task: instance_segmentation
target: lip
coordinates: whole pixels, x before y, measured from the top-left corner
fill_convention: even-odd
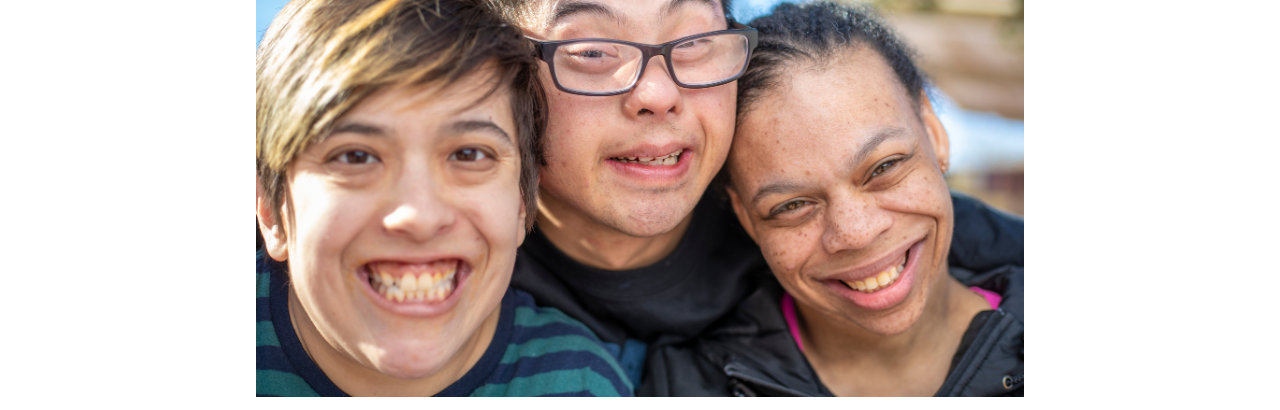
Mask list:
[[[439,316],[449,311],[458,304],[461,295],[466,287],[473,268],[463,257],[445,256],[420,261],[388,260],[378,260],[370,261],[360,266],[355,272],[355,276],[366,296],[372,301],[374,305],[394,315],[416,318],[427,318]],[[456,274],[457,285],[449,297],[442,301],[430,303],[423,301],[416,301],[394,302],[386,299],[375,290],[369,283],[369,273],[368,266],[374,262],[396,262],[409,264],[426,263],[444,259],[456,259],[462,261]]]
[[[820,278],[821,281],[834,280],[859,281],[875,276],[891,267],[898,265],[902,260],[901,256],[905,252],[923,242],[924,238],[922,237],[916,240],[906,242],[894,249],[887,252],[878,259],[858,267],[824,278]],[[912,252],[913,258],[916,252]]]
[[[690,164],[694,156],[694,151],[686,149],[680,153],[680,158],[675,165],[644,165],[632,163],[621,163],[611,158],[603,160],[618,174],[631,181],[648,186],[663,186],[679,181],[689,173]],[[641,156],[639,155],[613,155],[617,156]],[[666,155],[676,150],[670,150]]]
[[[671,141],[663,143],[645,143],[632,148],[607,153],[605,159],[620,157],[658,157],[665,156],[679,150],[691,151],[692,148],[689,143],[682,141]]]
[[[898,249],[872,264],[843,273],[830,278],[820,280],[832,291],[861,308],[872,310],[883,310],[899,304],[910,294],[914,284],[914,279],[919,267],[919,261],[925,238],[918,240]],[[892,266],[896,265],[903,251],[909,253],[906,264],[898,279],[889,286],[871,293],[866,293],[848,288],[841,280],[853,281],[861,280],[879,273]]]
[[[634,150],[626,153],[612,154],[604,160],[613,171],[624,179],[640,185],[658,187],[670,185],[684,179],[691,169],[691,163],[695,156],[694,150],[687,147],[674,146],[664,151],[647,148],[640,150]],[[678,149],[683,149],[676,164],[671,166],[662,166],[644,165],[636,163],[624,163],[611,159],[617,157],[658,157],[668,155]],[[636,154],[640,152],[663,152],[660,154]]]

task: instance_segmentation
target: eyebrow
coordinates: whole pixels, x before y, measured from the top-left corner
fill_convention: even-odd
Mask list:
[[[620,25],[624,23],[623,19],[609,7],[602,4],[586,1],[573,1],[564,3],[557,6],[547,26],[551,27],[555,26],[565,19],[577,14],[596,14],[612,20]],[[717,4],[714,0],[670,0],[662,9],[662,15],[667,16],[673,13],[685,5],[694,2],[706,5],[714,11]]]
[[[755,204],[762,200],[766,196],[774,194],[797,191],[806,187],[804,185],[791,181],[776,181],[765,185],[759,189],[752,199],[751,203]]]
[[[451,133],[457,135],[464,134],[476,131],[496,137],[512,148],[516,148],[512,138],[507,132],[493,122],[484,120],[468,120],[455,122],[448,128]],[[382,137],[389,135],[385,130],[380,127],[363,123],[355,122],[345,122],[337,126],[330,134],[347,133],[353,133],[367,136]]]
[[[347,133],[352,133],[370,136],[386,136],[387,132],[381,128],[376,126],[357,122],[344,122],[335,127],[330,134]]]
[[[670,0],[663,8],[663,15],[670,15],[683,6],[692,2],[695,2],[706,5],[715,11],[717,5],[714,0]]]
[[[595,14],[610,19],[619,24],[623,22],[618,16],[610,7],[597,3],[582,1],[573,1],[564,3],[558,5],[548,23],[547,27],[553,27],[559,24],[563,20],[578,14]]]
[[[511,148],[516,148],[512,137],[503,129],[491,121],[473,120],[455,122],[451,127],[452,132],[456,134],[463,134],[475,131],[482,131],[482,133],[491,135],[498,138]]]
[[[866,160],[867,157],[871,155],[880,144],[891,138],[906,136],[907,133],[905,129],[898,127],[891,127],[878,130],[846,165],[846,169],[851,169]],[[806,188],[805,185],[792,181],[783,180],[769,183],[758,189],[751,202],[753,204],[757,203],[765,197],[769,195],[797,191]]]
[[[901,137],[907,135],[906,129],[899,127],[884,128],[876,132],[864,145],[846,166],[848,168],[852,168],[861,163],[882,143],[889,138]]]

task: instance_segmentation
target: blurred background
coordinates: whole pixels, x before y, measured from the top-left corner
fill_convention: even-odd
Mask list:
[[[950,137],[951,165],[947,178],[950,188],[978,198],[1000,209],[1023,216],[1023,154],[1024,150],[1023,97],[1023,11],[1022,0],[876,0],[868,1],[834,0],[838,3],[871,5],[876,8],[894,28],[919,54],[919,63],[929,77],[934,87],[933,105]],[[733,0],[732,7],[734,18],[743,23],[770,12],[781,0]]]
[[[976,197],[997,208],[1019,215],[1023,214],[1023,156],[1024,151],[1023,96],[1023,6],[1021,0],[873,0],[867,1],[835,0],[847,4],[868,4],[876,8],[895,29],[919,54],[919,63],[929,76],[934,88],[933,104],[950,137],[951,165],[947,178],[950,188]],[[743,24],[769,12],[781,0],[733,0],[732,9],[735,18]],[[259,42],[272,19],[288,0],[257,0],[257,38]],[[799,4],[805,1],[785,1]]]

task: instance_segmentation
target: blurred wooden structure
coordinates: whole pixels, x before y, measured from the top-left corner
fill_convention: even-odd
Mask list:
[[[878,8],[897,31],[920,55],[920,64],[934,83],[963,108],[974,111],[994,112],[1006,118],[1023,119],[1023,61],[1022,2],[1018,0],[892,0],[860,1],[844,0],[843,3],[868,3]]]
[[[918,52],[920,64],[934,84],[965,110],[996,113],[1005,118],[1022,120],[1024,112],[1023,4],[1021,0],[836,0],[845,3],[871,4],[879,10],[902,38]],[[947,179],[951,188],[971,195],[996,207],[1019,215],[1023,215],[1023,164],[1012,165],[994,165],[986,169],[948,174]]]

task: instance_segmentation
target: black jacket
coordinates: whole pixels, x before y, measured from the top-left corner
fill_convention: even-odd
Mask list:
[[[518,251],[511,286],[532,294],[539,306],[556,308],[580,321],[597,334],[629,376],[641,386],[637,392],[645,391],[648,377],[641,374],[650,351],[662,346],[690,341],[735,309],[764,282],[772,281],[772,275],[759,249],[741,227],[726,201],[710,193],[703,197],[694,210],[690,227],[672,253],[653,265],[626,271],[610,271],[584,266],[561,252],[535,228]],[[952,192],[956,228],[953,234],[949,265],[977,270],[987,270],[1006,264],[1022,265],[1022,219],[992,209],[974,199]],[[983,251],[999,248],[1005,252]]]
[[[651,351],[646,374],[646,383],[635,393],[640,396],[832,396],[794,342],[779,306],[784,289],[775,281],[768,281],[751,295],[730,315],[696,340],[680,344],[662,346]],[[950,273],[967,286],[975,286],[1000,293],[1003,299],[998,310],[980,312],[972,321],[951,364],[951,370],[936,396],[1023,396],[1023,271],[1020,266],[1007,265],[980,274],[961,268],[952,268]]]

